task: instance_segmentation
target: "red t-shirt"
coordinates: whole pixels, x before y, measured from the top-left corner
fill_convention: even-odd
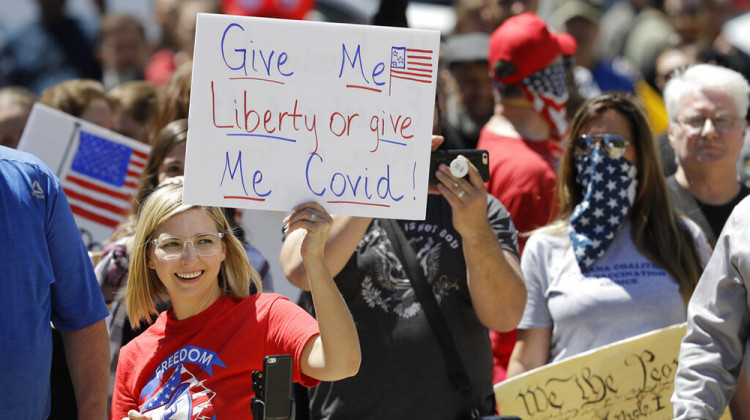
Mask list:
[[[556,213],[556,205],[554,201],[555,187],[557,176],[553,167],[535,150],[545,146],[518,138],[501,136],[484,128],[481,132],[476,148],[488,150],[490,162],[490,180],[487,185],[488,192],[498,198],[508,211],[519,234],[526,233],[548,224]],[[524,235],[518,235],[519,252],[521,253],[528,237]]]
[[[159,420],[168,413],[183,413],[175,418],[197,419],[201,418],[236,419],[251,417],[252,371],[262,371],[264,355],[289,354],[294,359],[293,380],[307,386],[317,385],[318,380],[301,374],[299,369],[302,351],[307,342],[319,334],[317,321],[298,306],[279,294],[264,293],[242,299],[220,298],[204,312],[182,321],[173,320],[171,309],[161,314],[155,323],[142,334],[121,349],[115,381],[110,418],[116,420],[126,417],[129,410],[133,409]]]

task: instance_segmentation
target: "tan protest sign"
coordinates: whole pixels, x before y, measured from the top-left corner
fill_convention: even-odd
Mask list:
[[[674,388],[673,383],[677,365],[680,342],[685,333],[686,323],[635,337],[553,364],[536,369],[495,386],[496,401],[501,415],[516,415],[525,420],[549,419],[672,420],[673,414],[670,399]],[[721,420],[732,419],[727,412]]]

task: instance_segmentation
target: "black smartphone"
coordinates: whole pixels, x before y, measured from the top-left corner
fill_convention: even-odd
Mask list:
[[[489,154],[486,150],[478,149],[454,149],[450,150],[437,150],[432,152],[431,156],[429,178],[429,185],[435,185],[439,182],[436,177],[435,173],[441,163],[444,163],[450,167],[452,161],[460,155],[465,156],[478,170],[482,178],[483,182],[489,181]]]
[[[292,357],[289,355],[269,355],[264,358],[263,379],[263,399],[265,407],[265,414],[264,419],[270,420],[275,419],[289,419],[292,414]]]

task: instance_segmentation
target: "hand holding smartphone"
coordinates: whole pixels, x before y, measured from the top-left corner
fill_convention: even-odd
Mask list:
[[[489,181],[489,155],[486,150],[478,149],[455,149],[451,150],[437,150],[432,152],[431,156],[429,178],[428,185],[437,185],[439,181],[436,177],[435,173],[442,162],[451,167],[451,163],[461,154],[465,157],[477,168],[482,178],[483,182]],[[459,176],[455,174],[453,176]]]
[[[293,418],[292,389],[292,359],[290,355],[269,355],[264,358],[264,366],[262,372],[254,372],[254,382],[262,384],[259,390],[254,387],[258,400],[253,402],[253,416],[255,420],[284,420]]]

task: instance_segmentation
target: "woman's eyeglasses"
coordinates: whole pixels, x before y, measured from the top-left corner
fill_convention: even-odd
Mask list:
[[[191,245],[195,253],[201,256],[206,257],[214,255],[221,249],[221,240],[225,234],[222,233],[203,233],[194,236],[191,240],[186,240],[180,237],[171,237],[156,239],[150,241],[156,248],[157,252],[161,253],[164,259],[170,260],[179,258],[184,252],[187,244]]]
[[[614,134],[601,134],[599,135],[582,135],[574,140],[573,147],[574,156],[579,159],[589,156],[595,147],[598,146],[611,158],[616,159],[623,156],[627,147],[631,142],[624,139],[622,136]]]

